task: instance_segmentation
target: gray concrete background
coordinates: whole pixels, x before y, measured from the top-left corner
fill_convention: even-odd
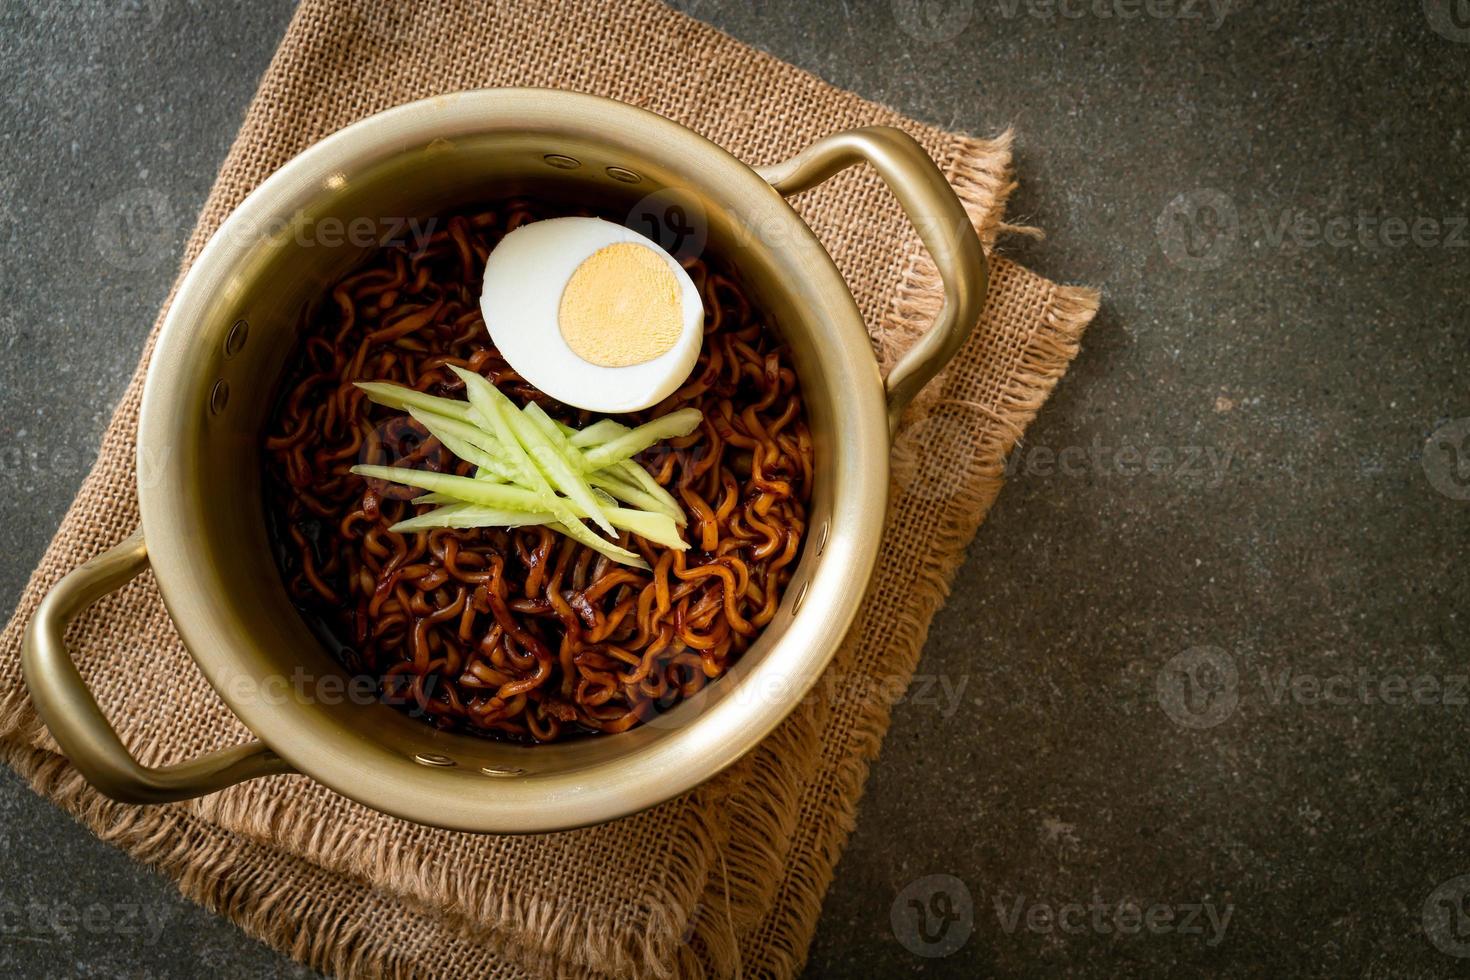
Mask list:
[[[1104,287],[1107,301],[1076,364],[1013,460],[1013,478],[973,546],[923,655],[920,682],[899,706],[811,949],[810,976],[936,975],[1464,975],[1470,964],[1470,851],[1466,840],[1467,554],[1470,521],[1470,362],[1467,138],[1470,14],[1462,0],[1376,4],[1077,0],[1057,6],[1037,0],[907,0],[835,4],[685,0],[680,7],[837,84],[943,126],[984,134],[1018,128],[1016,218],[1047,229],[1045,242],[1012,241],[1008,252],[1044,275]],[[0,24],[5,100],[0,113],[0,284],[0,605],[12,604],[84,473],[172,275],[184,237],[290,13],[285,1],[219,5],[180,0],[103,4],[7,0]],[[100,843],[5,772],[0,784],[0,971],[19,976],[290,976],[305,972],[177,896],[170,884]]]

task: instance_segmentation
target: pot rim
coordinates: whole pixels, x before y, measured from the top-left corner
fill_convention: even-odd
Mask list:
[[[194,325],[252,247],[242,229],[263,227],[323,192],[324,183],[335,171],[379,161],[445,139],[543,125],[556,132],[617,144],[618,133],[635,133],[642,153],[658,156],[676,152],[698,159],[705,183],[721,187],[747,223],[777,222],[791,233],[772,248],[821,294],[822,302],[809,316],[826,320],[837,341],[820,352],[839,378],[854,380],[855,390],[841,392],[841,473],[829,468],[824,478],[834,482],[831,538],[808,583],[801,609],[753,671],[735,684],[781,684],[781,697],[725,697],[691,722],[607,763],[608,775],[589,781],[586,770],[541,773],[517,779],[480,780],[483,790],[408,760],[395,772],[366,771],[351,751],[359,736],[333,729],[293,704],[231,698],[231,685],[242,673],[260,682],[252,662],[218,598],[199,594],[200,556],[177,491],[190,477],[145,481],[139,465],[139,503],[148,551],[159,590],[185,647],[225,704],[263,742],[303,774],[371,808],[417,823],[475,832],[545,832],[601,823],[657,805],[706,781],[742,757],[783,721],[819,679],[856,615],[876,562],[886,507],[888,436],[883,387],[860,313],[834,262],[806,223],[757,172],[712,142],[671,120],[634,106],[591,95],[546,89],[482,89],[428,98],[369,116],[311,145],[259,185],[221,224],[186,274],[165,317],[145,378],[136,445],[140,461],[197,432],[205,407],[186,410],[190,375],[207,369],[189,343]],[[878,480],[883,492],[862,494],[838,478],[853,471],[866,473],[865,485]]]

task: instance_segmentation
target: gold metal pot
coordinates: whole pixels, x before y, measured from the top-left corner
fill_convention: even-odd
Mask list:
[[[406,105],[361,121],[309,148],[260,185],[223,224],[186,275],[163,325],[147,376],[138,435],[142,527],[129,540],[66,576],[49,594],[26,631],[22,667],[36,708],[67,757],[99,790],[121,801],[157,803],[198,796],[259,775],[300,772],[370,807],[418,823],[476,832],[546,832],[614,819],[683,793],[737,760],[778,724],[817,680],[853,619],[873,570],[887,505],[890,434],[903,407],[964,343],[982,308],[988,278],[982,248],[953,190],[916,142],[897,129],[872,127],[834,134],[784,162],[755,171],[694,132],[649,112],[600,98],[555,90],[468,91]],[[728,675],[700,695],[628,733],[528,748],[444,733],[375,700],[346,696],[345,675],[289,602],[271,554],[261,497],[260,436],[304,309],[371,246],[322,234],[302,240],[301,227],[351,230],[353,219],[424,215],[510,193],[621,208],[661,190],[703,212],[710,249],[733,260],[753,299],[770,315],[793,350],[814,439],[817,466],[808,538],[778,615]],[[138,573],[149,564],[179,634],[213,688],[260,740],[167,768],[144,768],[129,755],[85,686],[62,640],[67,620]],[[933,327],[883,380],[857,308],[829,255],[784,199],[858,163],[872,164],[901,202],[942,272],[946,302]]]

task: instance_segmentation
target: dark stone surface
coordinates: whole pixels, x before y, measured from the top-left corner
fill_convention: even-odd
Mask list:
[[[1107,299],[1079,360],[1035,426],[933,629],[912,695],[899,705],[811,952],[809,975],[1329,974],[1463,975],[1470,949],[1465,769],[1470,443],[1450,422],[1470,416],[1466,124],[1470,13],[1452,0],[1391,5],[1240,3],[1222,17],[1208,3],[1071,0],[1056,7],[1033,0],[911,0],[833,5],[686,0],[679,6],[836,83],[944,126],[985,134],[1015,125],[1020,187],[1011,214],[1048,230],[1046,242],[1012,241],[1007,251],[1044,275],[1104,287]],[[36,0],[4,7],[0,358],[0,598],[11,604],[81,479],[173,271],[184,237],[290,12],[286,2],[207,6],[188,0],[86,6]],[[13,975],[271,975],[303,971],[177,896],[170,884],[94,839],[7,774],[0,779],[0,970]],[[116,220],[142,202],[155,219],[120,239]],[[927,944],[910,900],[930,913]]]

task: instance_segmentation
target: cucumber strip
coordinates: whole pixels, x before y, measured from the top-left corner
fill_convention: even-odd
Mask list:
[[[594,473],[582,474],[577,470],[582,460],[582,452],[573,447],[556,422],[534,402],[527,405],[522,413],[525,422],[536,431],[527,434],[530,438],[539,440],[549,454],[548,463],[555,470],[556,482],[572,497],[580,503],[596,507],[594,521],[603,526],[605,519],[600,520],[601,510],[590,486]],[[604,528],[605,533],[612,535],[611,528]],[[642,501],[628,501],[636,504]]]
[[[522,512],[465,504],[453,504],[397,523],[389,529],[401,533],[422,531],[440,528],[515,527],[545,524],[618,562],[647,570],[648,564],[635,553],[599,538],[580,523],[564,524],[556,521],[554,515],[547,513]]]
[[[636,499],[631,496],[619,496],[623,501],[651,510],[667,513],[679,526],[687,525],[687,518],[678,500],[666,490],[641,466],[630,458],[615,465],[598,470],[586,471],[588,481],[594,485],[610,490],[605,481],[620,480],[632,492],[634,488],[640,488],[646,496]],[[630,432],[628,428],[610,419],[604,419],[579,432],[565,424],[553,423],[573,447],[600,445],[602,433],[613,437]],[[579,439],[579,434],[592,432],[605,424],[607,428],[603,429],[598,440]]]
[[[382,382],[354,382],[355,386],[364,391],[373,402],[392,408],[407,410],[412,407],[467,422],[471,422],[471,406],[465,402],[435,396],[398,384]]]
[[[533,426],[541,437],[554,448],[571,469],[580,473],[582,464],[582,453],[572,446],[567,435],[561,426],[541,409],[539,405],[531,402],[522,411],[523,418]]]
[[[450,496],[461,502],[525,512],[538,512],[546,510],[542,496],[526,489],[476,479],[416,469],[370,465],[353,466],[351,472],[360,476],[382,480]]]
[[[630,431],[627,426],[622,425],[614,420],[605,418],[596,422],[581,430],[573,430],[568,436],[570,444],[578,448],[588,448],[612,440]]]
[[[669,516],[661,513],[651,513],[612,506],[604,511],[614,526],[632,533],[658,544],[680,551],[686,550],[689,545],[680,537],[677,527]]]
[[[472,422],[493,434],[505,456],[504,462],[516,477],[515,481],[530,491],[545,495],[549,509],[555,495],[543,476],[522,447],[513,430],[507,417],[501,411],[501,401],[509,402],[495,386],[478,374],[451,365],[453,371],[464,381],[472,413]]]
[[[465,504],[463,500],[449,493],[426,493],[420,496],[413,498],[411,502],[416,505],[449,504]],[[474,478],[491,486],[501,485],[497,481]],[[523,490],[524,488],[516,487],[515,489]]]
[[[687,550],[687,544],[680,536],[676,525],[668,515],[658,512],[650,512],[620,507],[616,499],[598,488],[592,489],[608,518],[615,526],[677,550]]]
[[[565,460],[531,422],[490,382],[478,374],[451,365],[454,371],[465,383],[470,402],[476,413],[491,423],[497,436],[509,455],[519,454],[516,465],[526,478],[525,483],[533,491],[546,493],[548,508],[565,524],[579,524],[582,518],[592,519],[609,537],[616,532],[603,515],[585,482],[579,479]],[[566,495],[565,499],[557,497],[551,488],[552,482]],[[584,512],[578,514],[572,503]]]
[[[488,483],[482,480],[403,468],[361,465],[353,468],[352,472],[365,477],[382,479],[428,490],[456,498],[464,503],[499,509],[507,509],[530,513],[541,513],[541,496],[521,488]],[[552,526],[564,534],[622,563],[642,568],[649,567],[636,554],[600,538],[577,519],[559,521]],[[554,510],[552,517],[561,517]]]
[[[679,501],[661,485],[641,465],[629,458],[618,464],[617,471],[662,504],[658,509],[668,513],[681,526],[687,524],[687,518]]]
[[[615,467],[588,473],[584,475],[590,484],[610,493],[615,487],[632,493],[644,494],[641,488],[624,476]]]
[[[634,482],[619,472],[618,467],[611,467],[606,469],[595,471],[586,475],[589,482],[597,481],[601,484],[606,484],[623,487],[631,491],[640,489]]]
[[[572,429],[557,422],[548,415],[536,403],[530,402],[522,410],[522,414],[536,426],[539,431],[560,448],[570,445],[569,439],[577,430]]]
[[[699,409],[685,408],[653,420],[627,432],[610,441],[589,449],[582,456],[587,469],[596,470],[605,468],[628,459],[658,442],[688,435],[699,425],[703,417]]]
[[[557,429],[555,422],[533,403],[518,413],[507,403],[501,406],[522,445],[556,487],[585,512],[584,516],[592,520],[609,536],[613,536],[615,532],[602,513],[599,505],[586,481],[578,474],[570,457],[575,451],[568,446]]]
[[[555,423],[559,431],[567,438],[570,443],[578,448],[590,448],[630,431],[628,427],[609,418],[605,418],[591,424],[585,429],[579,430],[560,422]]]
[[[512,424],[528,453],[555,487],[559,490],[583,512],[577,516],[589,518],[606,534],[611,537],[615,534],[612,526],[604,516],[586,481],[578,474],[569,460],[527,419],[521,417],[519,421],[512,420]]]
[[[660,501],[640,489],[617,477],[614,470],[603,470],[585,476],[595,493],[604,493],[613,499],[643,510],[673,518]]]
[[[555,521],[555,516],[548,513],[527,512],[456,503],[401,521],[390,527],[391,531],[402,533],[442,528],[515,527],[549,524]]]
[[[446,447],[453,455],[480,468],[481,472],[498,482],[510,482],[510,472],[495,456],[480,445],[470,441],[469,437],[472,433],[481,443],[494,441],[473,426],[411,407],[408,414]]]
[[[604,468],[600,470],[592,466],[586,461],[584,449],[593,447],[602,443],[593,443],[587,447],[579,446],[573,442],[579,431],[562,423],[552,421],[565,440],[564,445],[571,447],[574,451],[568,453],[570,459],[580,473],[589,474],[596,472],[611,472],[611,468]],[[625,427],[615,423],[625,432],[630,431]],[[601,423],[594,423],[595,426]]]
[[[428,410],[412,407],[407,410],[411,417],[419,420],[427,427],[432,424],[463,441],[475,446],[486,452],[498,457],[504,454],[504,450],[500,442],[492,431],[488,431],[475,423],[477,418],[471,405],[471,422]]]

